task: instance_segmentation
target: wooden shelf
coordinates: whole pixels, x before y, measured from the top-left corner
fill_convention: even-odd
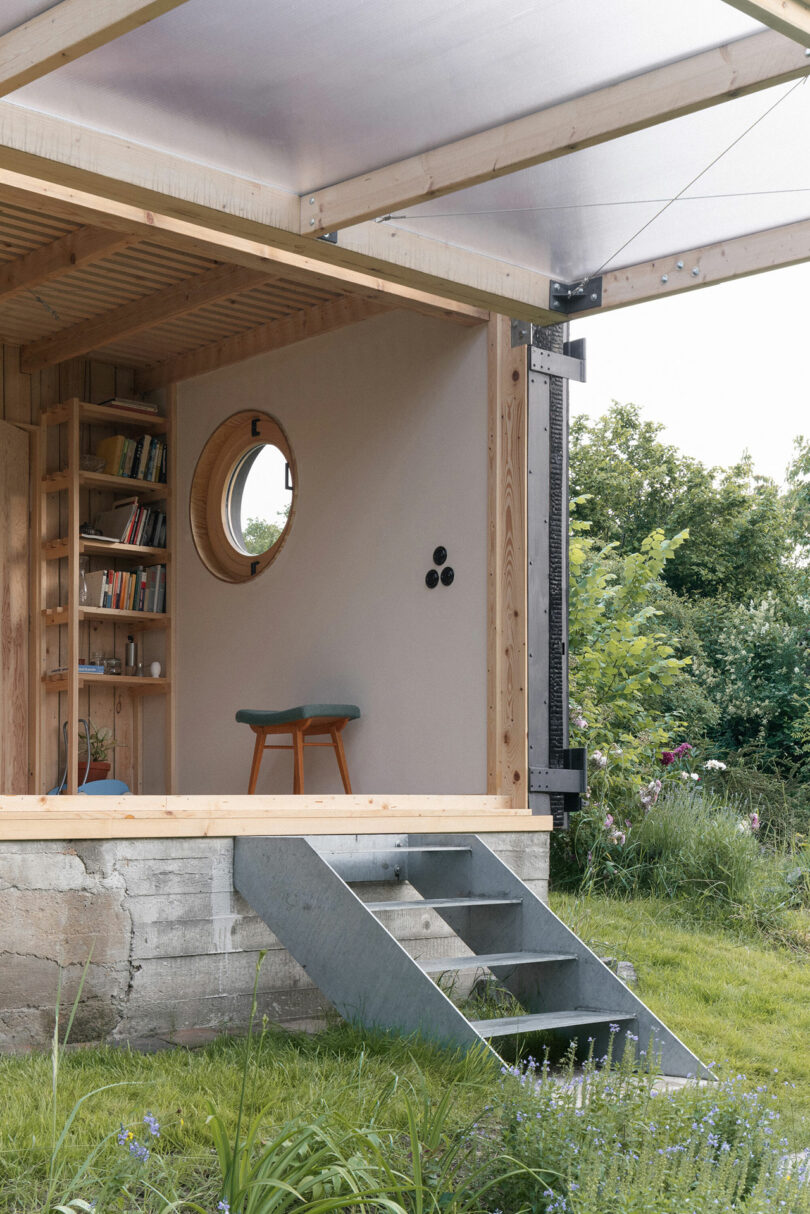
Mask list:
[[[85,673],[78,676],[79,686],[100,685],[112,687],[116,685],[126,687],[133,694],[158,694],[166,692],[170,686],[170,680],[165,677],[154,678],[150,676],[143,677],[92,673]],[[57,676],[45,675],[42,680],[47,691],[52,692],[66,691],[68,684],[66,675],[61,674]]]
[[[81,520],[94,518],[117,500],[134,499],[167,513],[167,545],[173,541],[176,452],[174,448],[175,392],[167,391],[165,416],[93,404],[74,396],[41,413],[32,525],[38,564],[32,592],[32,666],[36,668],[34,782],[39,793],[49,787],[48,778],[57,765],[61,720],[67,720],[70,786],[74,785],[80,721],[89,716],[96,727],[109,729],[121,746],[114,759],[114,773],[136,794],[142,793],[143,719],[146,710],[165,735],[165,788],[172,793],[176,781],[174,700],[176,651],[172,613],[176,600],[172,578],[176,564],[168,547],[110,542],[81,534]],[[131,573],[136,566],[153,566],[165,564],[167,583],[166,612],[135,611],[84,605],[78,601],[82,568],[113,568]],[[166,436],[165,468],[169,484],[83,469],[81,451],[95,448],[101,436],[118,434],[137,439],[142,435]],[[124,644],[129,633],[134,634],[147,672],[145,677],[80,672],[81,655],[98,653],[123,658]],[[161,662],[163,677],[151,678],[146,654]],[[51,674],[55,666],[67,668]],[[150,697],[160,698],[150,707]]]
[[[158,613],[142,611],[132,612],[118,609],[81,606],[77,609],[79,621],[90,621],[118,623],[130,625],[136,630],[167,628],[171,625],[169,612]],[[70,622],[69,607],[45,608],[42,615],[46,627],[66,625]]]
[[[126,492],[154,500],[166,499],[170,492],[166,483],[148,481],[127,477],[114,476],[109,474],[79,471],[78,478],[80,486],[92,489],[103,489],[118,493]],[[43,477],[41,483],[43,492],[51,494],[68,490],[71,483],[71,474],[66,470]]]
[[[109,406],[95,405],[88,402],[79,402],[79,421],[90,424],[99,424],[119,426],[137,430],[143,433],[158,434],[166,433],[168,429],[168,418],[146,412],[142,414]],[[65,423],[69,419],[70,411],[69,405],[64,405],[41,413],[41,421],[45,426]]]
[[[139,563],[153,564],[167,562],[170,558],[170,553],[165,548],[119,543],[107,543],[88,538],[79,540],[79,554],[104,556],[109,554],[117,559],[130,559]],[[66,537],[57,540],[47,541],[42,546],[43,559],[48,560],[63,559],[69,555],[69,542]]]

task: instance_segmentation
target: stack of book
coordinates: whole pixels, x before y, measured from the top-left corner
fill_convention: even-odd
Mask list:
[[[107,608],[132,612],[152,612],[163,613],[166,609],[166,565],[161,564],[147,568],[141,566],[129,571],[108,569],[89,572],[84,577],[85,598],[82,606]]]
[[[144,434],[137,438],[130,438],[120,433],[101,440],[97,445],[95,454],[105,460],[104,472],[109,475],[124,477],[157,483],[166,483],[167,478],[166,459],[166,443],[164,438]]]
[[[164,510],[141,505],[136,497],[119,500],[110,510],[102,512],[94,520],[94,526],[102,536],[120,543],[164,548],[166,544],[166,515]]]
[[[127,398],[112,397],[100,402],[101,406],[118,409],[123,412],[128,412],[146,414],[152,416],[157,416],[159,412],[158,406],[155,404]]]

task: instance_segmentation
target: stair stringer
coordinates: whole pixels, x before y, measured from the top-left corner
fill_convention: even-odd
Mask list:
[[[345,1019],[368,1026],[414,1034],[457,1048],[492,1048],[344,881],[304,837],[240,837],[234,840],[234,885]]]
[[[493,897],[519,897],[523,904],[499,926],[497,919],[451,910],[440,912],[451,928],[474,953],[496,952],[503,949],[546,952],[575,955],[576,961],[536,967],[516,967],[509,971],[492,969],[499,982],[514,994],[530,1013],[582,1008],[609,1008],[618,1013],[631,1013],[637,1025],[638,1049],[646,1050],[652,1039],[664,1075],[714,1078],[700,1060],[601,960],[572,930],[503,863],[478,835],[410,835],[410,845],[454,843],[470,846],[469,858],[447,864],[440,856],[428,853],[410,862],[408,880],[425,899],[438,896],[461,897],[471,893]]]

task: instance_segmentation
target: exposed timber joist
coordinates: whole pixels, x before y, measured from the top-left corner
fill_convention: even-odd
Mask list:
[[[299,311],[283,319],[272,321],[242,333],[136,372],[136,387],[140,394],[162,386],[185,380],[227,365],[232,365],[259,354],[284,347],[312,337],[328,333],[390,310],[396,305],[389,299],[366,300],[356,296],[349,296]]]
[[[14,260],[0,265],[0,299],[7,300],[13,296],[34,288],[81,267],[110,256],[137,242],[139,238],[118,232],[88,227],[84,227]]]
[[[342,234],[338,245],[302,237],[298,231],[299,200],[297,196],[110,136],[0,102],[0,196],[24,205],[41,207],[79,221],[143,232],[143,237],[241,264],[274,261],[309,279],[321,272],[323,285],[334,289],[335,280],[343,281],[345,290],[391,290],[407,307],[408,292],[418,292],[427,308],[432,301],[437,312],[453,311],[453,303],[479,310],[495,311],[546,324],[559,317],[548,309],[549,276],[434,240],[371,223]]]
[[[810,46],[810,6],[801,0],[725,0],[728,4],[749,16],[807,47]]]
[[[99,348],[133,333],[144,330],[222,299],[254,288],[269,280],[270,275],[231,265],[218,267],[102,314],[82,321],[21,348],[20,367],[23,372],[31,372]]]
[[[0,95],[6,95],[171,10],[183,4],[185,0],[63,0],[37,16],[0,37]]]
[[[810,219],[762,231],[707,246],[697,248],[605,273],[602,280],[602,307],[578,313],[577,317],[596,314],[771,270],[810,261]]]
[[[301,202],[301,232],[313,236],[355,225],[386,213],[433,199],[635,132],[810,73],[810,62],[800,49],[777,34],[764,32],[668,65],[518,119],[303,196]],[[779,0],[768,0],[775,9]],[[805,10],[810,28],[810,10]]]

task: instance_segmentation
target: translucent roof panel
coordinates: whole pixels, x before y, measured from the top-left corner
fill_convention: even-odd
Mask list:
[[[300,194],[740,37],[762,28],[720,0],[526,0],[511,5],[501,0],[419,0],[391,4],[376,0],[189,0],[186,4],[15,93],[13,102]],[[39,0],[4,0],[0,27],[8,28],[50,6]]]
[[[755,94],[395,214],[394,225],[571,280],[604,269],[631,264],[810,217],[810,85],[802,81]],[[661,210],[688,186],[682,199]]]

